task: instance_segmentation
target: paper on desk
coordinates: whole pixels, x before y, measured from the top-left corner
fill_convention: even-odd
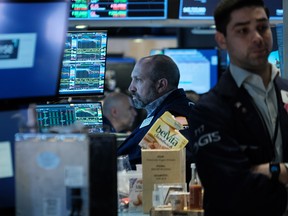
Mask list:
[[[4,142],[0,142],[0,178],[5,178],[14,176],[13,175],[12,161],[11,150],[11,145],[9,141],[2,141]]]

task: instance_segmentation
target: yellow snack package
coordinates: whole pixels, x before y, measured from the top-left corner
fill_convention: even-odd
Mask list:
[[[157,119],[150,129],[140,142],[139,145],[144,149],[180,149],[185,147],[188,142],[188,140],[178,131],[182,129],[183,129],[183,125],[178,121],[175,118],[170,112],[166,111],[159,119]]]

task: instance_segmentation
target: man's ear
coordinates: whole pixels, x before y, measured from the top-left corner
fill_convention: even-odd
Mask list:
[[[216,30],[215,39],[218,45],[221,49],[227,49],[226,42],[226,38],[225,38],[224,34],[217,31]]]
[[[117,108],[113,107],[111,109],[111,114],[113,117],[117,116],[118,112]]]
[[[167,90],[168,86],[168,80],[165,78],[161,78],[163,79],[159,79],[157,82],[157,88],[156,88],[159,94],[160,93],[165,92]]]

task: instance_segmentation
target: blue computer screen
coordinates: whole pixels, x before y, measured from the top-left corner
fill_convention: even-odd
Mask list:
[[[182,88],[187,91],[192,90],[198,93],[198,94],[202,94],[207,92],[217,83],[218,79],[218,51],[216,48],[206,49],[196,49],[182,48],[184,49],[178,48],[171,48],[169,49],[164,49],[164,54],[170,56],[174,60],[178,67],[180,71],[180,77],[179,88]]]
[[[58,92],[60,68],[63,54],[64,43],[67,30],[68,16],[68,4],[64,1],[47,1],[43,2],[39,1],[20,1],[16,2],[10,1],[0,1],[0,21],[1,19],[0,32],[0,104],[7,103],[14,100],[17,103],[30,101],[44,100],[52,97],[56,97]]]

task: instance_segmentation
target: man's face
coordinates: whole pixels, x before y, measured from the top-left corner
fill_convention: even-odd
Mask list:
[[[139,109],[143,108],[150,103],[159,97],[155,85],[150,78],[150,73],[149,69],[150,67],[143,62],[137,62],[132,72],[131,76],[132,80],[129,87],[129,90],[132,95],[133,102],[135,107]]]
[[[227,27],[227,31],[226,38],[222,33],[216,33],[216,39],[221,48],[227,49],[231,62],[232,63],[242,68],[252,71],[260,71],[267,66],[268,62],[268,57],[272,49],[272,45],[273,41],[269,21],[266,14],[264,9],[260,7],[244,7],[243,9],[236,10],[231,13],[231,19]],[[217,38],[217,34],[219,36],[217,40]]]

